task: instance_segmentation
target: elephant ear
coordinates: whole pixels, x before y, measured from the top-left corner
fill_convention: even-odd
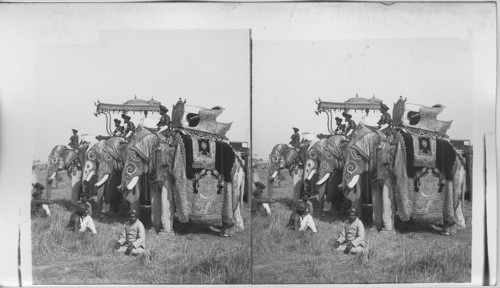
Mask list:
[[[351,148],[352,148],[358,151],[364,158],[365,159],[369,159],[373,149],[375,141],[379,138],[378,135],[367,128],[363,127],[362,129],[358,130],[357,134],[353,140],[350,144]]]
[[[136,133],[134,140],[129,145],[129,149],[136,152],[146,163],[150,162],[154,156],[155,151],[158,146],[159,142],[158,137],[154,134],[145,129],[142,129]]]

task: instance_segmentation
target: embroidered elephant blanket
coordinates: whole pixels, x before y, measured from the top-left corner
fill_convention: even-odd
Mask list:
[[[233,150],[227,143],[223,142],[215,141],[215,162],[214,169],[195,168],[193,153],[193,141],[198,141],[188,135],[176,134],[177,149],[174,158],[173,173],[174,177],[174,199],[176,206],[176,212],[180,222],[184,223],[189,221],[206,222],[218,222],[222,220],[223,225],[230,227],[234,225],[234,220],[233,213],[237,206],[238,202],[237,196],[233,192],[233,181],[236,169],[236,158]]]
[[[449,224],[454,224],[454,210],[458,204],[458,199],[453,190],[453,184],[448,184],[440,190],[440,176],[435,174],[435,169],[431,168],[421,168],[417,170],[413,165],[413,158],[414,154],[413,150],[407,148],[413,148],[413,141],[410,134],[398,133],[395,134],[398,145],[396,150],[394,163],[395,189],[395,193],[397,205],[397,212],[403,222],[415,218],[422,217],[431,213],[442,213],[444,220]],[[449,159],[448,162],[455,163],[448,149],[453,148],[446,145],[448,142],[437,139],[436,151],[438,159]],[[447,168],[449,165],[438,166],[445,169],[445,178],[452,180],[452,175],[454,168]],[[415,181],[419,181],[420,184],[416,190]],[[440,157],[438,153],[443,153]]]
[[[407,173],[409,177],[415,177],[418,167],[436,168],[444,174],[446,180],[453,180],[453,167],[454,169],[456,158],[456,154],[454,149],[448,141],[439,139],[432,139],[432,137],[419,136],[408,133],[401,132],[397,134],[400,134],[404,140],[407,164]],[[430,148],[423,148],[426,144]]]

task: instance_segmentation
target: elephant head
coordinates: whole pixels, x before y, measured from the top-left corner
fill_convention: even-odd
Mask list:
[[[49,155],[48,160],[48,165],[47,180],[52,180],[55,178],[57,171],[66,170],[73,166],[81,167],[81,165],[84,161],[85,157],[85,152],[88,147],[88,144],[81,144],[77,151],[76,151],[67,147],[63,145],[59,145],[54,147]]]
[[[345,146],[344,137],[339,135],[335,135],[331,137],[322,139],[311,146],[307,152],[307,157],[304,174],[307,180],[311,180],[316,173],[319,175],[319,181],[315,184],[319,186],[324,186],[325,183],[335,170],[343,168],[343,150]]]
[[[388,171],[380,168],[385,165],[390,165],[391,153],[391,146],[383,133],[374,132],[365,127],[362,127],[353,138],[348,145],[343,173],[342,185],[345,191],[345,195],[349,200],[354,201],[360,197],[360,191],[355,191],[352,189],[358,182],[361,175],[366,172],[370,173],[371,180],[379,179],[381,180],[390,175],[383,175],[384,171]]]
[[[278,144],[274,146],[269,156],[269,179],[271,180],[275,178],[278,174],[279,170],[283,168],[289,168],[293,166],[299,159],[299,166],[301,167],[305,161],[306,156],[306,152],[309,146],[309,142],[305,142],[300,145],[299,151],[289,147],[285,144]]]
[[[85,161],[83,167],[83,178],[84,182],[89,182],[94,175],[97,176],[97,171],[100,160],[102,149],[105,145],[106,140],[102,140],[91,144],[85,153]]]
[[[160,135],[152,133],[145,129],[136,132],[135,138],[130,144],[127,150],[125,160],[124,167],[122,173],[122,188],[125,197],[129,202],[137,201],[140,195],[133,192],[135,187],[139,181],[140,176],[144,175],[148,175],[150,180],[161,183],[164,181],[167,172],[165,169],[171,165],[173,156],[168,140]]]
[[[127,142],[123,142],[123,138],[119,137],[113,137],[109,139],[104,141],[99,160],[99,165],[97,173],[97,182],[95,186],[99,187],[103,185],[109,178],[113,173],[121,172],[123,168],[123,165],[127,149]]]
[[[285,144],[278,144],[273,147],[273,148],[269,156],[269,179],[273,179],[277,176],[280,169],[284,166],[282,162],[282,160],[284,157],[285,152],[289,150],[289,147]]]

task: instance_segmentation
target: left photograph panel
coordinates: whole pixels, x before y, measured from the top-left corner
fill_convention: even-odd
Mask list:
[[[247,201],[250,154],[250,30],[101,30],[93,43],[48,44],[38,45],[36,53],[36,110],[44,115],[35,119],[35,141],[32,170],[31,223],[32,278],[34,285],[72,284],[250,284],[250,209]]]

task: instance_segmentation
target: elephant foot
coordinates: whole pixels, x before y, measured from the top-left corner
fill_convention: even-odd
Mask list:
[[[457,231],[456,225],[454,225],[447,227],[443,227],[442,232],[441,230],[441,234],[445,236],[449,236],[454,235]]]
[[[386,229],[384,228],[378,232],[381,234],[387,236],[391,236],[396,235],[396,231],[393,229]]]
[[[163,230],[163,229],[158,232],[158,235],[165,239],[168,239],[175,238],[176,235],[175,232],[171,231]]]
[[[377,234],[379,233],[379,228],[375,227],[372,227],[369,229],[370,233]]]
[[[224,237],[231,237],[235,236],[235,228],[234,226],[230,228],[223,228],[219,234],[219,236]]]

